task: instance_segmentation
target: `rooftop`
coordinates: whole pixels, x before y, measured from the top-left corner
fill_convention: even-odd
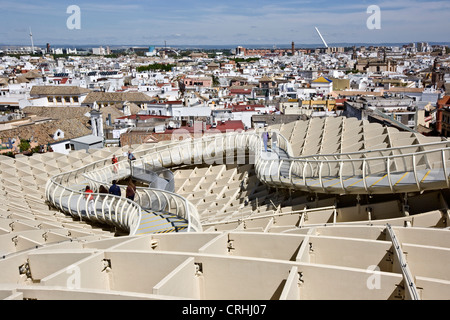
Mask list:
[[[217,126],[206,125],[206,133],[216,133],[217,131],[224,132],[245,130],[244,124],[239,120],[230,120],[222,122],[222,121],[217,122]],[[185,132],[193,134],[196,133],[202,133],[203,127],[202,122],[198,122],[192,126],[183,126],[179,128],[175,129],[166,129],[164,134],[170,134],[178,132]]]
[[[311,82],[314,83],[332,83],[333,81],[327,78],[323,77],[319,77],[319,78]]]
[[[82,95],[87,94],[91,92],[91,90],[79,87],[80,86],[44,86],[34,85],[31,90],[30,93],[31,96],[48,95]]]
[[[86,97],[83,102],[83,104],[91,104],[95,102],[100,103],[104,102],[115,103],[119,103],[128,101],[129,102],[146,102],[148,103],[154,101],[154,98],[149,96],[144,93],[138,92],[90,92]]]
[[[9,138],[21,137],[19,138],[22,139],[37,141],[38,144],[44,145],[49,143],[51,144],[57,142],[81,137],[90,134],[91,130],[87,127],[87,123],[77,118],[58,120],[49,122],[39,123],[21,126],[17,128],[13,129],[0,131],[0,137],[4,142]],[[53,135],[59,130],[64,131],[64,137],[59,139],[54,139]]]
[[[86,135],[88,136],[84,136],[77,138],[71,139],[72,141],[84,144],[91,145],[97,144],[103,142],[103,137],[100,137],[92,135]]]

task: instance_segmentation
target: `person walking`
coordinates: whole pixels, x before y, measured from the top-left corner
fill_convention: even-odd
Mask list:
[[[99,189],[99,193],[102,194],[107,194],[109,193],[107,188],[103,185],[101,185]]]
[[[90,189],[90,186],[86,186],[85,191],[85,196],[88,206],[88,213],[89,215],[93,215],[94,213],[94,202],[93,191],[94,190]]]
[[[113,154],[112,161],[111,159],[113,166],[113,171],[116,175],[118,172],[118,160],[116,156],[114,155]]]
[[[128,159],[131,161],[137,160],[136,159],[132,152],[131,151],[130,149],[128,152]]]
[[[127,186],[126,191],[126,198],[130,199],[130,200],[134,201],[136,191],[136,187],[132,181],[131,179],[130,179]]]
[[[278,142],[278,137],[276,132],[272,132],[271,136],[272,148],[274,150],[276,150]]]
[[[113,179],[112,184],[109,189],[109,194],[119,196],[121,196],[121,190],[119,186],[118,187],[117,182],[118,181],[114,180]]]
[[[268,134],[267,132],[263,132],[263,137],[264,149],[266,153],[268,151],[267,147],[268,143]]]
[[[127,154],[127,156],[130,168],[130,175],[133,176],[133,167],[132,162],[136,160],[136,159],[132,152],[131,151],[130,149]]]

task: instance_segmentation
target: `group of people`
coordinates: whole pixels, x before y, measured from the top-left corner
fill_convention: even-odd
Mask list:
[[[136,186],[133,182],[132,179],[130,179],[127,185],[127,187],[125,193],[126,198],[132,200],[133,202],[135,197],[136,191]],[[121,196],[121,190],[119,186],[117,185],[117,181],[115,180],[113,180],[112,184],[109,189],[108,192],[108,193],[112,195]]]
[[[94,197],[93,195],[94,191],[89,186],[85,186],[85,197],[88,204],[88,210],[89,214],[94,214]],[[100,186],[99,193],[105,193],[121,197],[121,188],[117,185],[117,181],[113,179],[112,184],[108,191],[104,186]],[[136,193],[136,186],[131,179],[129,179],[125,193],[126,198],[134,201]]]
[[[113,167],[113,171],[116,175],[118,172],[118,159],[114,153],[111,160]],[[132,161],[137,160],[131,151],[131,150],[129,150],[126,155],[129,161]]]
[[[120,188],[117,184],[117,180],[113,180],[111,185],[109,189],[102,185],[99,189],[99,193],[115,195],[120,197],[122,192]],[[93,194],[94,192],[89,185],[85,187],[85,198],[88,204],[88,210],[89,214],[94,214],[94,198]],[[126,198],[134,201],[136,193],[136,186],[131,178],[130,178],[128,182],[127,187],[125,193]],[[118,159],[114,153],[111,160],[113,167],[113,171],[116,175],[118,172]],[[137,160],[130,149],[126,155],[129,161]]]

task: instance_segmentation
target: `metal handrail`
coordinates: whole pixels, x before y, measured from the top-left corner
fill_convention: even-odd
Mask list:
[[[121,167],[129,165],[128,159],[120,161],[115,165],[105,165],[111,160],[107,159],[103,159],[89,164],[76,170],[70,172],[57,175],[51,178],[46,188],[47,199],[55,206],[64,211],[63,205],[61,199],[64,191],[70,192],[69,200],[73,197],[73,194],[84,194],[80,191],[71,189],[70,187],[64,186],[60,183],[56,182],[57,180],[62,181],[66,175],[66,182],[69,181],[70,176],[74,175],[75,181],[78,182],[78,173],[82,173],[81,175],[95,185],[100,185],[106,183],[101,179],[102,173],[105,178],[109,177],[103,172],[107,171],[110,172],[115,167],[119,167],[119,172]],[[185,218],[188,222],[188,231],[201,231],[202,229],[197,209],[186,199],[180,195],[163,190],[145,188],[154,192],[158,192],[164,195],[168,195],[173,199],[179,199],[184,205],[184,213],[177,207],[175,214],[180,217]],[[155,148],[150,148],[139,151],[137,154],[148,152],[156,152],[161,158],[160,165],[164,165],[161,152],[168,151],[171,158],[171,147],[179,147],[179,143],[174,142],[163,146],[159,146]],[[51,184],[56,185],[63,190],[60,196],[59,203],[55,201],[55,195],[57,187],[52,195],[50,192]],[[141,207],[136,203],[128,199],[110,195],[118,198],[116,207],[117,209],[121,198],[126,201],[135,203],[139,208],[139,222],[142,214]],[[76,213],[82,219],[81,209],[78,201]],[[132,236],[136,231],[137,225],[135,229],[129,228]],[[68,204],[68,213],[73,215],[72,210]],[[102,205],[102,216],[105,217],[105,213]],[[108,218],[111,220],[111,211]],[[94,201],[99,201],[97,196]],[[214,138],[208,137],[210,141]],[[102,194],[93,194],[96,195],[104,195]],[[128,228],[122,225],[121,227]],[[88,170],[92,168],[93,170]]]
[[[356,176],[360,175],[365,178],[371,174],[370,162],[381,161],[388,164],[382,172],[386,174],[389,182],[391,191],[394,191],[394,186],[392,180],[393,171],[391,169],[390,164],[394,161],[402,160],[405,168],[393,172],[414,172],[417,188],[422,191],[420,182],[417,176],[417,166],[416,157],[425,156],[435,153],[441,153],[439,162],[444,172],[443,181],[446,181],[446,186],[450,185],[448,177],[448,170],[445,155],[450,149],[450,147],[446,147],[403,154],[395,154],[373,157],[369,157],[353,159],[350,156],[355,154],[364,155],[364,152],[336,154],[333,154],[334,159],[328,159],[328,155],[317,155],[300,158],[292,158],[282,159],[282,161],[290,162],[288,179],[291,186],[293,183],[293,172],[294,164],[299,164],[298,169],[303,168],[300,176],[303,180],[303,184],[304,188],[310,190],[306,180],[308,167],[310,170],[310,178],[319,178],[319,183],[324,190],[323,179],[330,176],[323,175],[323,166],[326,162],[330,171],[333,164],[336,164],[336,168],[337,172],[332,176],[339,179],[342,190],[346,190],[343,183],[343,168],[346,163],[351,163],[352,167],[352,175]],[[277,172],[278,182],[272,175],[268,178],[266,169],[270,162],[280,161],[280,159],[276,160],[263,160],[256,156],[257,162],[255,165],[258,177],[268,183],[281,184],[290,187],[278,177],[282,175]],[[446,141],[441,142],[421,144],[368,151],[371,152],[378,152],[416,148],[422,148],[431,146],[448,145],[450,142]],[[370,192],[371,186],[367,185],[364,179],[364,188],[366,192]],[[429,159],[425,158],[429,169],[432,169]],[[341,156],[345,156],[349,159],[337,159]],[[358,169],[358,165],[362,165],[364,170]],[[253,133],[258,140],[260,135]],[[413,162],[408,165],[406,159]],[[278,133],[279,137],[283,135]],[[314,173],[315,169],[318,174]],[[260,163],[264,163],[263,167]]]
[[[431,153],[436,152],[442,152],[442,150],[449,151],[450,147],[443,148],[428,150],[420,151],[406,154],[390,155],[382,156],[367,158],[346,159],[324,160],[320,160],[316,157],[325,157],[325,155],[306,156],[302,158],[289,158],[284,160],[288,161],[305,162],[311,163],[312,162],[319,163],[326,162],[330,163],[351,162],[371,161],[378,160],[383,160],[389,158],[400,158],[409,157],[415,155],[422,155]],[[348,155],[346,154],[338,154],[341,155]],[[330,156],[337,156],[335,155],[327,155]],[[417,147],[414,145],[410,147]]]
[[[111,224],[125,231],[129,231],[131,235],[135,233],[141,219],[141,207],[135,202],[128,199],[109,194],[97,193],[88,193],[78,190],[71,189],[70,187],[64,186],[52,179],[47,182],[46,191],[46,197],[51,204],[62,211],[74,216],[78,216],[81,220],[84,218],[90,220],[100,220],[103,222]],[[89,212],[88,203],[85,198],[88,196],[92,197],[94,205],[94,212]],[[123,208],[127,207],[127,210],[114,210],[111,205],[115,200],[119,206],[120,203]],[[100,199],[102,201],[101,212],[101,219],[99,218],[96,205]],[[110,205],[106,211],[104,205],[110,200]],[[84,206],[79,205],[84,198]],[[106,214],[109,214],[110,219],[105,219]],[[74,196],[76,200],[76,204],[72,203]],[[129,223],[123,223],[124,220]],[[114,218],[111,217],[114,213]]]
[[[413,148],[420,148],[432,146],[436,146],[444,144],[446,145],[450,145],[450,141],[446,140],[447,141],[431,142],[433,143],[416,144],[407,146],[391,147],[390,148],[374,149],[365,151],[363,150],[359,151],[342,153],[336,154],[323,154],[313,155],[316,157],[339,156],[363,155],[366,156],[369,154],[376,153],[406,149]],[[309,155],[296,157],[290,155],[287,149],[286,150],[290,156],[291,159],[299,160],[302,159],[313,157],[313,156]],[[433,149],[434,150],[439,150],[443,148]],[[430,150],[423,150],[426,151],[432,151]]]
[[[386,165],[385,170],[379,172],[386,172],[391,179],[392,172],[390,164],[394,161],[399,159],[406,160],[410,160],[411,164],[403,163],[403,170],[397,170],[394,172],[412,172],[417,173],[417,163],[416,158],[419,156],[425,156],[433,154],[439,154],[440,159],[434,163],[440,163],[442,168],[444,171],[444,181],[446,176],[448,177],[447,161],[444,153],[450,151],[450,148],[445,148],[443,149],[436,149],[400,155],[390,155],[381,157],[354,159],[347,159],[333,160],[335,159],[318,160],[313,158],[309,159],[282,159],[284,161],[293,163],[297,163],[302,165],[306,170],[306,166],[310,166],[314,165],[315,169],[319,168],[319,175],[311,171],[311,177],[317,177],[321,179],[324,177],[320,175],[320,167],[326,163],[329,167],[333,164],[339,165],[338,171],[334,176],[341,177],[344,164],[351,163],[353,167],[352,169],[353,175],[362,175],[364,178],[367,174],[367,171],[370,170],[370,162],[383,161]],[[354,164],[362,165],[363,169],[362,170],[355,168]],[[432,169],[432,164],[427,164],[427,168]],[[306,172],[303,170],[303,178],[305,179]],[[362,173],[357,174],[358,170]],[[347,174],[348,177],[351,174]],[[290,174],[292,174],[291,170]]]
[[[352,159],[350,155],[364,155],[370,153],[436,146],[450,143],[447,141],[432,143],[357,152],[328,155],[319,155],[300,157],[291,157],[292,152],[289,141],[281,134],[277,133],[278,148],[285,147],[289,158],[270,160],[262,158],[263,142],[259,130],[247,132],[203,135],[195,140],[191,138],[141,150],[135,154],[143,164],[150,164],[156,167],[164,167],[179,164],[184,161],[207,161],[212,154],[207,154],[210,147],[214,145],[214,157],[217,157],[217,153],[244,148],[254,152],[255,160],[255,169],[258,177],[266,183],[287,186],[281,179],[281,167],[284,162],[289,163],[289,182],[287,187],[294,186],[293,175],[300,169],[305,189],[311,190],[312,185],[308,185],[306,178],[309,170],[310,177],[319,176],[321,188],[325,189],[323,178],[328,177],[324,172],[327,164],[330,174],[333,163],[337,165],[333,177],[340,180],[341,188],[346,192],[343,181],[343,168],[346,163],[351,163],[353,175],[360,171],[359,166],[363,166],[362,175],[365,179],[370,172],[370,161],[381,161],[387,162],[386,173],[390,182],[391,191],[395,191],[391,181],[392,173],[390,163],[398,159],[412,158],[412,168],[407,172],[414,172],[416,185],[420,191],[421,185],[417,176],[417,165],[416,160],[418,156],[441,152],[440,157],[447,185],[449,185],[445,153],[450,150],[450,147],[437,149],[427,150],[404,154],[396,154]],[[57,188],[62,188],[63,191],[59,194],[60,208],[64,191],[68,192],[71,198],[81,191],[73,190],[67,186],[63,186],[63,180],[67,183],[72,179],[75,183],[79,182],[80,176],[96,183],[104,183],[103,179],[108,179],[107,171],[111,172],[112,164],[107,165],[108,159],[103,159],[67,173],[54,176],[48,186],[47,198],[57,205],[55,199]],[[195,206],[182,196],[159,189],[153,189],[152,192],[158,193],[175,201],[177,214],[183,214],[188,221],[190,230],[201,230],[200,220]],[[128,160],[123,160],[118,163],[119,168],[127,170]],[[78,202],[77,213],[70,209],[70,214],[77,214],[81,218]],[[50,189],[50,184],[58,184],[51,194]],[[272,174],[272,168],[276,162],[277,174]],[[371,186],[364,184],[365,192],[370,192]],[[136,203],[140,215],[141,207]],[[106,217],[105,212],[101,211],[101,216]],[[164,157],[162,153],[167,153],[169,157]],[[268,166],[270,170],[268,175],[266,170]],[[116,208],[121,203],[118,199]],[[108,217],[111,218],[111,210]],[[349,157],[343,160],[342,157]],[[221,142],[219,147],[217,142]],[[326,158],[330,156],[334,159]],[[182,206],[177,205],[181,202]]]
[[[145,187],[136,187],[136,198],[140,200],[135,200],[135,202],[141,206],[142,209],[143,203],[143,198],[142,194],[145,194],[148,198],[148,200],[151,204],[151,197],[148,193],[152,193],[158,198],[159,208],[147,208],[156,211],[162,211],[170,213],[180,217],[188,221],[188,232],[193,231],[197,232],[201,231],[201,223],[200,225],[197,209],[193,210],[191,205],[189,207],[189,201],[180,195],[169,191],[160,189]],[[177,206],[174,212],[171,211],[170,205],[170,201],[174,200],[177,205],[178,203],[176,199],[180,200],[184,205],[184,210],[182,210]],[[110,181],[97,180],[89,178],[93,184],[104,184]],[[162,195],[164,197],[169,197],[164,206],[158,195]]]

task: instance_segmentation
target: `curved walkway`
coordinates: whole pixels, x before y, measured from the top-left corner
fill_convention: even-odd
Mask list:
[[[261,180],[274,186],[317,193],[346,194],[380,194],[414,192],[422,192],[426,190],[436,190],[450,187],[449,173],[450,157],[450,141],[439,142],[403,147],[393,148],[338,154],[318,155],[303,157],[291,157],[287,147],[276,147],[272,150],[278,155],[277,159],[261,159],[258,171]]]
[[[401,193],[449,188],[450,141],[402,147],[348,153],[299,157],[293,157],[292,147],[286,138],[279,134],[273,134],[272,148],[265,152],[261,132],[251,131],[212,135],[205,135],[198,139],[189,138],[140,151],[135,156],[139,159],[134,162],[134,166],[145,168],[149,166],[155,168],[170,167],[182,165],[223,163],[224,159],[244,159],[255,165],[257,176],[265,183],[271,186],[319,193],[350,194]],[[101,184],[110,184],[112,180],[130,176],[130,163],[126,160],[119,161],[116,171],[108,159],[96,162],[77,170],[58,175],[47,181],[46,195],[49,202],[56,207],[76,217],[111,224],[132,234],[177,231],[203,231],[196,207],[181,196],[164,190],[147,188],[138,188],[136,201],[105,194],[94,194],[94,210],[89,211],[89,206],[83,191],[85,185],[89,184],[97,190]]]

